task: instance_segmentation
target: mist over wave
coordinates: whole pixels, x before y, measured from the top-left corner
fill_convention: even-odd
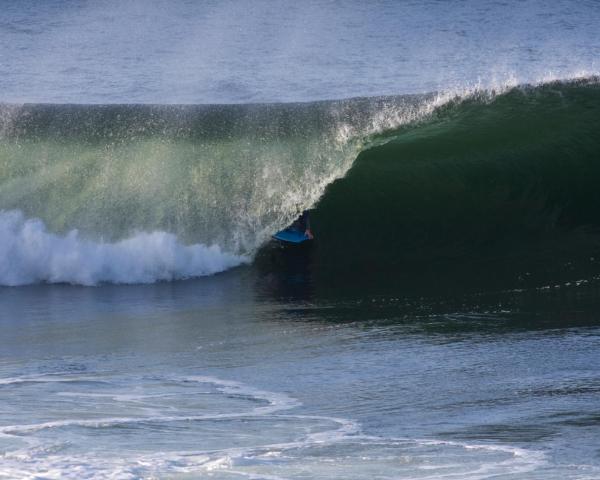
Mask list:
[[[438,104],[435,96],[400,97],[297,104],[215,106],[89,105],[0,105],[0,158],[3,164],[0,174],[0,208],[21,210],[27,216],[41,218],[53,232],[64,233],[76,228],[89,237],[117,241],[139,231],[169,231],[186,243],[218,244],[226,250],[241,254],[253,253],[272,233],[292,221],[297,214],[315,203],[329,183],[345,174],[370,133],[411,122],[428,114]]]
[[[41,219],[25,219],[22,213],[17,211],[0,211],[0,242],[2,253],[0,257],[0,285],[13,286],[42,282],[96,285],[103,282],[118,283],[149,283],[157,281],[183,279],[213,274],[247,262],[248,258],[223,252],[217,245],[207,246],[199,244],[191,245],[182,245],[173,234],[163,232],[139,233],[129,238],[113,243],[96,242],[82,238],[75,229],[63,236],[49,233]]]

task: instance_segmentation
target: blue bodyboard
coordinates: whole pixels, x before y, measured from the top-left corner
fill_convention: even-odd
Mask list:
[[[311,240],[305,233],[297,230],[289,229],[285,229],[280,231],[273,235],[273,238],[280,241],[293,244],[300,244],[304,242]]]

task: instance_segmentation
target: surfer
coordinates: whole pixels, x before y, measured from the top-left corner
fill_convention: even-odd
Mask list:
[[[273,238],[286,245],[300,245],[314,238],[310,226],[309,212],[306,209],[293,223],[284,229],[274,234]]]
[[[304,210],[300,216],[294,222],[290,227],[292,229],[297,231],[302,232],[310,239],[314,239],[310,226],[309,210]]]

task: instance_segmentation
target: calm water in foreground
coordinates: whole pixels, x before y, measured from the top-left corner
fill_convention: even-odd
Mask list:
[[[1,289],[0,316],[3,346],[0,355],[0,477],[5,478],[409,478],[540,478],[600,478],[600,459],[598,455],[600,311],[598,285],[562,286],[550,289],[445,298],[372,296],[364,298],[318,297],[302,277],[287,277],[290,289],[245,267],[209,278],[144,286],[79,287],[60,285]]]

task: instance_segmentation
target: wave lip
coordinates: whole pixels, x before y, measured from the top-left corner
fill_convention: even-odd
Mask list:
[[[202,244],[184,245],[173,234],[161,231],[141,232],[123,240],[112,243],[96,242],[82,238],[75,229],[62,236],[50,233],[40,219],[26,219],[20,211],[0,211],[0,286],[16,286],[42,282],[79,284],[89,286],[105,283],[131,284],[175,280],[210,275],[249,262],[247,257],[224,252],[218,245],[207,246]]]

